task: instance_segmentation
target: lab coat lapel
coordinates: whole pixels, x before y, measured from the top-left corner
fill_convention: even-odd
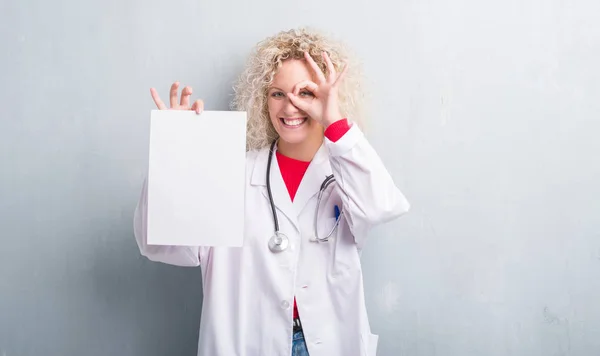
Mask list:
[[[277,159],[276,155],[274,154],[271,170],[271,184],[272,194],[276,207],[291,221],[295,228],[299,231],[298,215],[296,213],[288,190],[283,179]],[[267,194],[266,190],[264,194]]]
[[[316,197],[325,178],[332,173],[328,152],[324,144],[323,144],[316,153],[307,170],[298,188],[293,204],[298,217],[307,205],[311,198]]]
[[[285,216],[299,233],[300,230],[296,210],[291,200],[289,193],[282,176],[275,152],[272,158],[270,174],[270,182],[273,201],[277,211],[279,224],[281,232],[286,233],[282,227],[282,220]],[[262,193],[269,203],[269,197],[266,182],[266,178],[268,163],[269,150],[267,147],[257,158],[252,175],[252,185],[263,185]],[[271,208],[269,205],[269,212]]]

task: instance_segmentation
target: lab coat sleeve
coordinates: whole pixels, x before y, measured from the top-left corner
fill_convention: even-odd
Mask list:
[[[202,249],[198,247],[178,246],[156,246],[147,244],[147,179],[145,179],[143,185],[142,191],[134,213],[134,234],[140,251],[142,255],[153,261],[179,266],[199,266],[200,262]]]
[[[406,198],[395,184],[391,176],[376,152],[357,125],[354,124],[340,139],[335,142],[325,139],[325,143],[328,149],[333,173],[336,179],[338,188],[343,201],[343,211],[358,247],[363,248],[369,230],[374,226],[388,222],[408,212],[410,205]]]

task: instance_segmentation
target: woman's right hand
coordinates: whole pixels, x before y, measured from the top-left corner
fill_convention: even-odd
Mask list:
[[[184,87],[181,94],[181,98],[182,99],[178,100],[178,95],[179,81],[172,84],[170,91],[170,108],[168,108],[160,98],[155,88],[150,89],[152,97],[159,110],[194,110],[197,114],[201,114],[204,108],[204,104],[202,100],[196,100],[190,108],[190,97],[192,93],[192,88],[188,86]]]

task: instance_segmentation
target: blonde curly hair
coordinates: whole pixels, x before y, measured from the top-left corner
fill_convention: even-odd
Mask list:
[[[340,72],[344,64],[349,66],[345,77],[339,88],[339,98],[341,114],[360,127],[364,129],[362,74],[359,63],[352,56],[344,44],[327,37],[318,31],[304,28],[300,28],[280,32],[259,42],[251,54],[243,71],[234,86],[234,98],[231,105],[233,110],[247,112],[247,150],[260,149],[268,145],[278,137],[269,117],[267,102],[267,93],[276,73],[286,59],[303,59],[306,50],[313,58],[323,72],[327,75],[327,67],[321,55],[323,51],[327,52],[336,70]]]

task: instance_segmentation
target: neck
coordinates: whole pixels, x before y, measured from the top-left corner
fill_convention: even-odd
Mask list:
[[[298,143],[289,143],[279,139],[278,146],[278,150],[281,154],[290,158],[302,161],[308,162],[312,160],[317,152],[321,146],[323,141],[323,137]]]

